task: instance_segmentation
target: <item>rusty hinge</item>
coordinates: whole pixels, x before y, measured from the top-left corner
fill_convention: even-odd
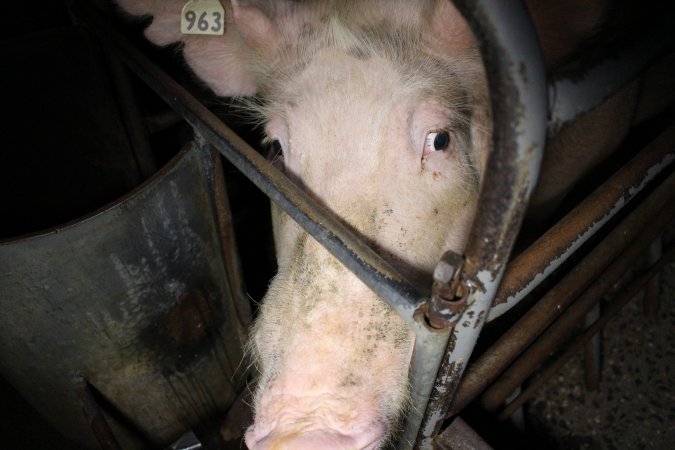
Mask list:
[[[464,257],[448,250],[442,256],[434,271],[433,277],[432,294],[425,311],[427,322],[431,327],[439,329],[446,329],[455,325],[466,308],[468,293],[468,289],[461,276],[464,265]]]

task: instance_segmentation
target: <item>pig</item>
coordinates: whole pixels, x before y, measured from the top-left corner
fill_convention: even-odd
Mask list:
[[[490,145],[491,125],[488,88],[476,41],[458,11],[448,0],[240,1],[224,2],[224,36],[181,35],[180,30],[181,0],[118,0],[119,6],[132,15],[151,15],[154,19],[145,32],[148,39],[161,46],[182,41],[185,59],[196,75],[218,95],[243,98],[256,95],[257,101],[243,102],[265,131],[266,141],[276,152],[275,162],[286,175],[337,216],[414,284],[430,283],[432,269],[446,250],[462,253],[473,218]],[[249,348],[259,373],[254,401],[255,419],[244,435],[249,449],[377,449],[387,446],[408,406],[408,373],[414,336],[401,318],[297,224],[273,205],[273,224],[278,273],[271,282],[252,331]],[[588,38],[605,15],[609,1],[529,2],[546,54],[547,69],[562,64],[578,45]],[[626,89],[620,120],[626,129],[636,100],[635,86]],[[564,190],[557,182],[537,200],[542,203],[559,197]],[[591,126],[574,143],[604,141]],[[613,147],[620,135],[603,142],[603,152]],[[562,20],[558,32],[552,31],[552,16]],[[562,171],[558,165],[549,163],[551,172]],[[577,173],[583,164],[572,158]]]

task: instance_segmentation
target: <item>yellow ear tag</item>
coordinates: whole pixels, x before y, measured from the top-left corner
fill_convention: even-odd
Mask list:
[[[182,9],[181,18],[181,34],[223,35],[225,28],[225,12],[219,0],[189,0]]]

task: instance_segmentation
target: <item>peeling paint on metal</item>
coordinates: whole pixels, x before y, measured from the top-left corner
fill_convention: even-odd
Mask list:
[[[675,161],[675,154],[667,154],[659,163],[652,166],[648,169],[644,178],[638,185],[630,187],[622,197],[618,198],[614,205],[601,219],[594,222],[574,241],[567,248],[560,256],[552,260],[544,270],[538,274],[519,292],[508,297],[504,303],[494,305],[489,312],[487,321],[490,322],[503,314],[509,310],[520,301],[535,288],[581,247],[591,237],[610,220],[639,192],[666,167]]]

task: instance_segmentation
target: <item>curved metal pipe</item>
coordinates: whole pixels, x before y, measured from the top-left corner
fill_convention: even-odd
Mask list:
[[[438,431],[484,322],[502,276],[530,195],[536,182],[546,137],[546,116],[547,106],[546,83],[543,59],[533,24],[522,2],[505,2],[497,0],[454,0],[454,4],[467,20],[479,41],[486,68],[490,89],[494,121],[492,149],[483,183],[478,209],[466,251],[466,262],[461,276],[469,293],[468,308],[453,332],[447,355],[443,360],[432,392],[418,437],[417,449],[431,449],[431,441]]]

